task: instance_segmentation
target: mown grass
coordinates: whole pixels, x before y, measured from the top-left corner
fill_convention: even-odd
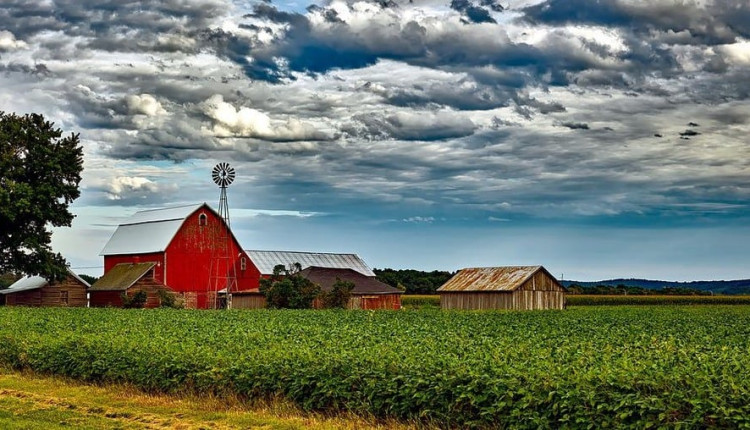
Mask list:
[[[103,383],[129,384],[147,392],[237,398],[243,401],[283,399],[306,411],[353,414],[458,427],[575,428],[588,426],[625,428],[670,427],[750,427],[750,306],[696,306],[606,307],[574,307],[564,311],[515,312],[369,311],[224,311],[0,308],[0,362],[17,369]]]
[[[409,425],[392,422],[381,423],[352,416],[326,417],[320,415],[305,413],[287,402],[277,401],[264,404],[247,404],[234,397],[226,398],[145,394],[131,385],[112,385],[98,386],[53,376],[46,376],[0,368],[0,428],[6,430],[52,430],[83,429],[99,430],[106,429],[272,429],[285,430],[308,429],[339,429],[343,430],[369,428],[410,429]]]

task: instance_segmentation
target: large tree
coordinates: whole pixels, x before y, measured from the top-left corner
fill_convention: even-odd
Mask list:
[[[83,153],[77,133],[62,138],[62,131],[38,114],[29,114],[21,116],[0,112],[0,272],[20,272],[32,275],[39,275],[54,279],[61,279],[66,273],[66,262],[62,255],[53,252],[50,245],[51,237],[50,226],[70,226],[74,216],[68,209],[69,204],[80,195],[79,186],[83,164]]]

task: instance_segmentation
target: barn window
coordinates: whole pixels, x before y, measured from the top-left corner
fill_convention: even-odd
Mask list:
[[[66,305],[69,303],[68,300],[68,291],[61,291],[60,294],[60,303],[64,305]]]
[[[199,222],[199,226],[203,226],[207,225],[207,217],[205,213],[201,213],[199,216],[198,220]]]
[[[244,258],[243,256],[240,261],[240,268],[242,271],[246,270],[247,265],[245,256]]]

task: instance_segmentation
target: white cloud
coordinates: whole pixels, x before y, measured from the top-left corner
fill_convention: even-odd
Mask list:
[[[316,129],[313,125],[290,117],[285,121],[273,120],[264,112],[248,107],[243,106],[237,109],[231,104],[225,101],[222,95],[217,94],[207,99],[203,104],[203,112],[214,121],[211,133],[218,137],[250,137],[271,140],[285,140],[289,141],[300,140],[324,140],[331,139],[329,135]]]
[[[129,95],[125,97],[125,102],[130,113],[135,115],[140,114],[148,116],[153,116],[162,115],[167,113],[159,101],[149,94],[142,94],[140,95]]]
[[[174,186],[163,186],[145,177],[119,176],[108,180],[105,187],[108,199],[113,200],[120,200],[124,198],[137,196],[141,198],[146,198],[148,194],[153,194],[165,191],[165,189],[174,189]]]
[[[723,45],[718,49],[722,54],[733,63],[739,65],[750,65],[750,41],[742,41],[736,43]]]
[[[0,33],[0,51],[9,51],[19,49],[25,49],[28,45],[24,41],[16,39],[13,33],[3,29]]]

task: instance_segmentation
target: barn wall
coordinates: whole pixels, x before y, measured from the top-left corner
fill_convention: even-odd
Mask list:
[[[479,310],[486,309],[513,309],[513,304],[512,295],[508,292],[468,292],[464,293],[440,293],[441,309],[475,309]]]
[[[164,276],[165,258],[164,253],[158,252],[160,253],[152,253],[132,255],[122,255],[104,256],[104,273],[106,273],[113,268],[116,264],[125,263],[137,263],[156,262],[157,264],[154,268],[154,275],[159,282],[164,283]]]
[[[362,309],[367,310],[386,309],[397,310],[401,308],[401,294],[382,294],[380,295],[358,295],[354,296],[350,299],[349,306],[350,309]]]
[[[123,291],[90,291],[90,307],[122,307],[122,301],[120,296]]]
[[[167,249],[166,273],[168,286],[177,292],[185,293],[186,306],[201,308],[214,307],[215,299],[214,286],[211,286],[211,262],[215,247],[216,253],[230,256],[230,258],[219,261],[214,269],[214,275],[226,276],[234,266],[236,273],[238,290],[258,288],[259,273],[239,244],[227,230],[225,223],[212,211],[202,208],[187,218]],[[227,235],[228,243],[214,243],[216,237]],[[199,217],[202,213],[208,217],[205,225],[199,225]],[[246,258],[246,270],[241,270],[240,257]],[[230,246],[226,252],[222,247]]]
[[[86,307],[87,303],[87,287],[74,278],[69,276],[59,284],[47,285],[41,288],[6,295],[6,304],[10,306],[59,307]],[[61,298],[63,292],[67,292],[68,298],[65,304]]]
[[[9,306],[30,306],[37,307],[41,306],[42,301],[41,296],[41,289],[34,289],[11,294],[6,294],[6,304]]]
[[[529,279],[519,287],[520,290],[539,291],[549,291],[566,292],[555,280],[542,270],[539,270]]]
[[[538,290],[532,291],[519,289],[513,292],[513,309],[524,310],[562,309],[565,307],[565,293],[557,291],[542,291]]]
[[[564,309],[565,305],[565,293],[558,291],[543,291],[535,290],[529,291],[520,289],[513,292],[477,292],[455,293],[440,293],[441,309],[474,309],[478,310],[489,309],[528,310],[553,309]]]
[[[161,304],[158,291],[166,288],[161,284],[152,278],[146,278],[144,277],[127,290],[127,295],[132,297],[137,291],[146,291],[147,295],[147,300],[144,308],[158,308]],[[90,296],[90,307],[123,307],[121,295],[124,291],[91,291]]]
[[[260,294],[246,294],[238,295],[236,294],[232,296],[232,309],[260,309],[266,307],[266,302],[264,297]]]

